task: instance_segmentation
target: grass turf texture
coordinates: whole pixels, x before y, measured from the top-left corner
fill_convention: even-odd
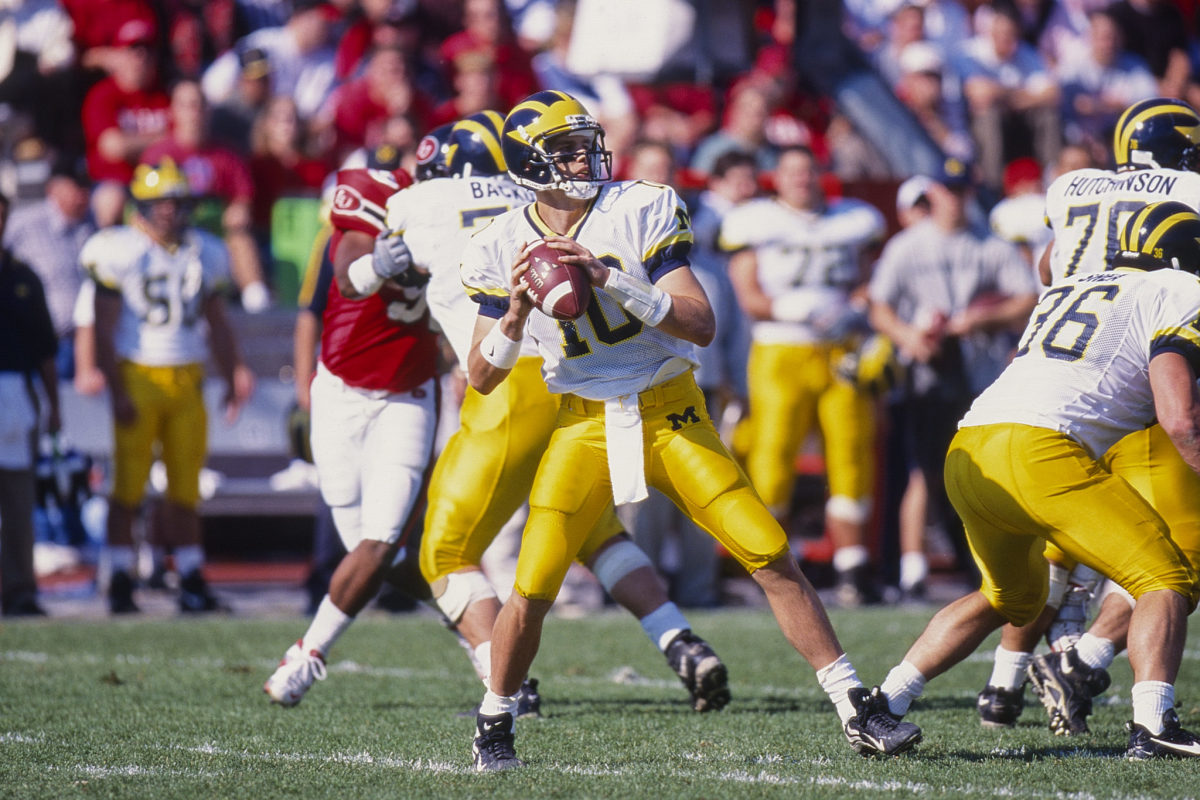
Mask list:
[[[329,677],[292,710],[271,705],[260,688],[284,650],[304,628],[305,620],[27,621],[0,626],[0,798],[426,798],[844,798],[848,797],[1161,798],[1200,795],[1200,761],[1125,762],[1131,672],[1123,656],[1113,667],[1113,686],[1099,702],[1090,735],[1068,739],[1050,736],[1041,707],[1028,689],[1024,714],[1014,730],[984,730],[975,713],[975,696],[989,675],[995,635],[971,659],[933,682],[907,718],[924,727],[925,743],[899,759],[864,759],[851,751],[812,672],[786,644],[767,610],[691,613],[693,623],[728,663],[734,700],[722,713],[691,713],[684,689],[629,616],[611,612],[580,620],[550,618],[533,674],[540,679],[545,719],[517,722],[517,747],[528,768],[499,775],[475,775],[469,766],[472,719],[461,716],[483,693],[457,644],[429,615],[365,616],[342,638],[329,661]],[[867,685],[879,682],[934,612],[932,608],[832,611],[835,627]],[[1191,643],[1179,678],[1183,725],[1200,728],[1200,651]]]

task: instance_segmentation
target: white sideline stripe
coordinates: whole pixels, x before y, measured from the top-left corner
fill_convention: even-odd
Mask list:
[[[1148,795],[1099,795],[1089,792],[1040,791],[968,784],[955,786],[939,785],[900,780],[867,780],[828,775],[806,776],[782,776],[768,772],[734,769],[702,779],[737,784],[767,784],[777,786],[811,786],[844,788],[850,791],[910,795],[936,792],[944,796],[974,797],[1049,798],[1053,800],[1097,800],[1102,797],[1112,800],[1153,800]],[[386,768],[434,774],[470,775],[475,773],[467,764],[424,759],[407,759],[390,756],[376,756],[366,752],[320,754],[273,751],[257,753],[222,748],[212,743],[193,747],[147,746],[144,750],[162,751],[179,750],[207,755],[293,763],[297,762]],[[200,777],[228,774],[229,770],[164,769],[134,763],[119,766],[79,764],[55,769],[64,772],[79,772],[93,779],[168,775]],[[697,780],[697,774],[682,770],[636,770],[557,764],[549,764],[542,768],[557,772],[588,777],[627,778],[653,774],[686,780]],[[0,734],[0,742],[42,743],[42,739],[11,732]],[[797,759],[775,754],[761,756],[758,761],[783,765]],[[1063,749],[1048,756],[1081,755],[1074,749]],[[995,754],[1023,754],[1024,748],[1008,751],[996,750]],[[697,760],[712,761],[711,755]]]

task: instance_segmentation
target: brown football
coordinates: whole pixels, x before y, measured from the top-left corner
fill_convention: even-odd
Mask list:
[[[592,295],[592,290],[587,271],[581,266],[560,261],[561,251],[542,241],[529,250],[529,268],[522,277],[528,288],[528,294],[538,309],[555,319],[574,320],[585,313]]]

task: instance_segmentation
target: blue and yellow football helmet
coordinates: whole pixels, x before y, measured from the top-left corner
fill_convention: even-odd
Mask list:
[[[1161,97],[1139,101],[1125,110],[1117,121],[1113,135],[1113,154],[1118,171],[1149,168],[1165,168],[1200,172],[1200,116],[1192,107],[1182,100]]]
[[[1113,259],[1113,267],[1131,267],[1144,270],[1175,269],[1200,275],[1200,215],[1188,205],[1178,201],[1163,201],[1146,205],[1127,220],[1119,235],[1119,248]]]
[[[446,160],[449,173],[455,177],[488,176],[500,175],[507,171],[501,146],[501,141],[504,117],[496,111],[485,110],[466,116],[452,126],[446,145]]]
[[[505,119],[502,141],[502,152],[510,175],[516,183],[534,190],[562,190],[572,197],[586,199],[596,195],[601,185],[612,178],[612,154],[604,147],[604,129],[577,99],[562,91],[544,90],[531,95],[512,109]],[[587,176],[574,177],[565,171],[566,164],[578,158],[581,153],[587,155]],[[568,137],[581,137],[583,148],[576,148],[571,152],[555,152],[555,138]]]

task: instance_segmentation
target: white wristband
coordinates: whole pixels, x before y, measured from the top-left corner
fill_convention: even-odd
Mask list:
[[[501,326],[498,322],[481,340],[479,346],[480,353],[485,361],[500,369],[512,369],[516,364],[520,356],[521,348],[521,341],[509,339],[501,330]]]
[[[652,284],[614,268],[610,268],[603,288],[627,310],[640,320],[652,326],[657,326],[666,318],[672,306],[672,299],[670,295]]]
[[[373,295],[381,288],[384,279],[376,273],[373,264],[373,253],[367,253],[354,260],[349,266],[347,276],[351,284],[357,293],[363,297]]]

